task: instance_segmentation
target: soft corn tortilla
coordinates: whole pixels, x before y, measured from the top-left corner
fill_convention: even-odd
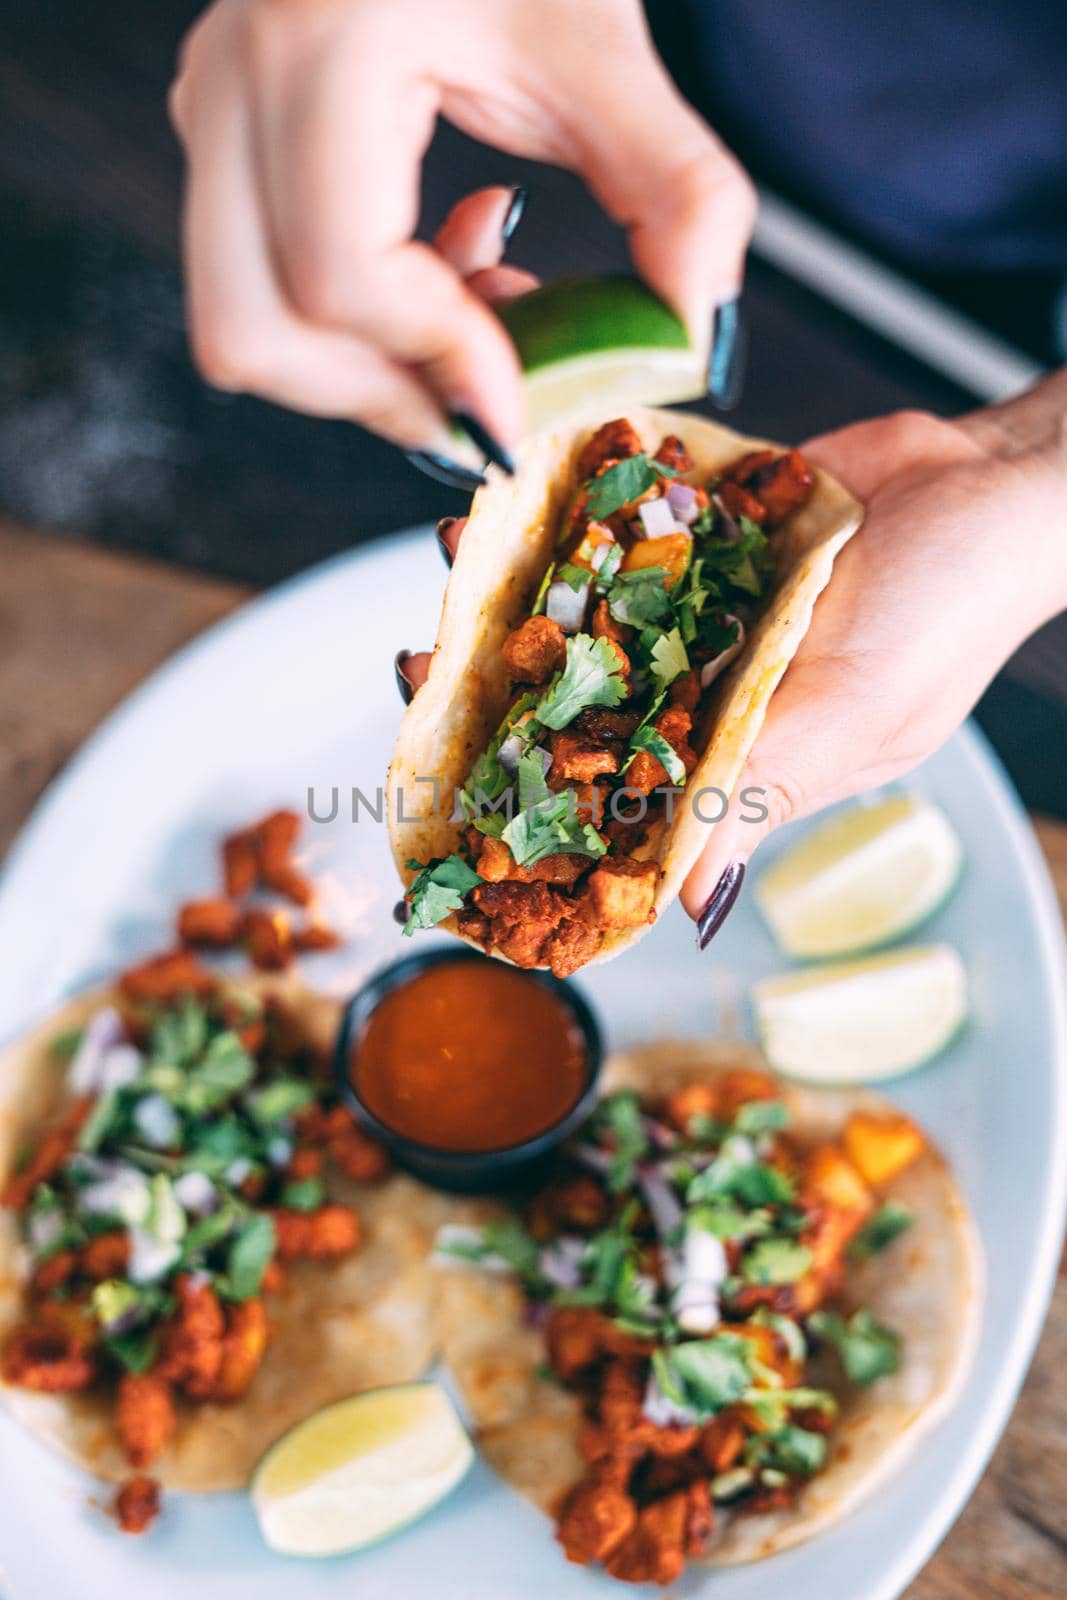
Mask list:
[[[827,1466],[803,1489],[794,1508],[761,1515],[717,1514],[717,1530],[705,1560],[715,1566],[761,1559],[809,1538],[845,1516],[884,1481],[953,1403],[969,1370],[980,1325],[982,1275],[979,1243],[964,1200],[942,1157],[931,1147],[886,1190],[915,1214],[912,1227],[883,1253],[849,1271],[845,1312],[863,1305],[902,1336],[900,1370],[865,1389],[849,1385],[831,1351],[812,1380],[834,1391],[842,1410]],[[580,1407],[573,1395],[542,1375],[543,1338],[525,1319],[523,1294],[513,1282],[461,1267],[443,1271],[440,1317],[443,1357],[462,1391],[482,1454],[506,1481],[551,1515],[585,1468],[577,1447]],[[738,1065],[767,1067],[754,1046],[675,1042],[640,1049],[612,1059],[604,1089],[629,1088],[656,1096]],[[808,1090],[784,1084],[781,1093],[791,1112],[790,1133],[810,1145],[837,1137],[851,1111],[890,1109],[880,1097],[858,1090]]]
[[[363,1223],[364,1243],[351,1257],[287,1265],[287,1287],[266,1301],[273,1334],[264,1361],[247,1393],[232,1405],[181,1403],[177,1437],[151,1467],[152,1475],[168,1490],[213,1491],[242,1488],[266,1449],[286,1430],[318,1408],[356,1392],[420,1377],[434,1358],[433,1307],[437,1276],[428,1261],[436,1231],[449,1214],[448,1201],[401,1175],[375,1186],[359,1186],[334,1175],[329,1181],[331,1197],[354,1204]],[[0,1055],[0,1189],[8,1181],[24,1145],[32,1144],[65,1104],[66,1064],[52,1055],[51,1043],[64,1032],[80,1027],[114,996],[102,990],[75,1000]],[[106,1479],[120,1480],[131,1475],[113,1424],[115,1384],[103,1383],[81,1394],[51,1396],[0,1385],[0,1400],[20,1422],[78,1464]],[[23,1315],[28,1260],[20,1242],[17,1215],[0,1208],[0,1343]],[[310,1040],[328,1050],[338,1023],[338,1004],[284,980],[256,980],[239,986],[280,995],[304,1023]]]
[[[538,436],[524,446],[515,477],[496,476],[476,494],[448,584],[428,678],[404,714],[389,774],[388,815],[393,854],[405,885],[416,875],[406,862],[447,856],[459,849],[464,821],[452,816],[455,795],[502,720],[510,699],[501,648],[508,633],[524,619],[554,550],[561,519],[577,487],[576,456],[594,430],[587,426]],[[697,815],[691,802],[701,789],[715,789],[731,797],[762,726],[768,703],[807,631],[816,599],[828,583],[836,554],[859,527],[863,509],[833,478],[818,469],[812,498],[775,531],[772,543],[778,562],[775,590],[693,740],[701,756],[669,825],[654,829],[636,856],[657,860],[663,869],[654,905],[657,916],[672,902],[708,839],[708,824]],[[654,451],[665,433],[680,435],[696,465],[684,478],[699,483],[749,450],[767,447],[767,441],[748,438],[694,415],[638,408],[627,413],[647,450]],[[648,927],[608,932],[595,961],[608,960],[646,933]],[[703,801],[705,816],[716,814],[716,796]],[[454,916],[441,925],[456,934]]]

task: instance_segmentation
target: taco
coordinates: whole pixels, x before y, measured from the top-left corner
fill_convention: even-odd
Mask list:
[[[806,1090],[774,1081],[756,1050],[743,1045],[672,1044],[638,1050],[611,1063],[604,1097],[552,1185],[519,1210],[487,1208],[478,1227],[446,1226],[437,1244],[444,1277],[440,1315],[443,1357],[464,1395],[483,1455],[506,1480],[553,1517],[566,1556],[627,1581],[674,1582],[689,1559],[724,1565],[763,1558],[806,1539],[843,1517],[883,1482],[950,1406],[968,1372],[980,1320],[980,1256],[965,1203],[943,1160],[913,1123],[869,1092]]]
[[[428,679],[405,712],[389,774],[389,822],[394,856],[407,888],[407,931],[438,925],[506,960],[567,976],[591,961],[607,959],[639,938],[676,894],[737,785],[773,692],[802,640],[836,554],[860,524],[861,508],[837,483],[793,451],[746,439],[701,418],[640,409],[597,430],[575,429],[534,439],[525,447],[515,478],[497,477],[477,493],[448,585]]]
[[[434,1353],[428,1254],[444,1203],[409,1179],[390,1175],[385,1155],[337,1102],[326,1063],[339,1008],[286,979],[218,982],[180,955],[168,958],[178,985],[160,984],[161,963],[134,972],[118,987],[79,998],[0,1056],[0,1398],[10,1413],[73,1460],[108,1480],[147,1473],[166,1490],[225,1490],[242,1486],[270,1443],[318,1407],[357,1391],[418,1377]]]

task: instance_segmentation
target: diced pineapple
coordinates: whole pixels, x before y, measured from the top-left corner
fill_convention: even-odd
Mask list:
[[[865,1217],[873,1208],[874,1200],[864,1176],[850,1158],[835,1143],[818,1146],[807,1159],[804,1190],[833,1209],[846,1215],[851,1219]]]
[[[843,1137],[844,1146],[851,1160],[871,1185],[878,1188],[890,1182],[922,1153],[925,1143],[923,1133],[903,1114],[880,1115],[859,1111],[848,1118]]]
[[[688,566],[692,545],[692,537],[687,533],[677,533],[641,540],[631,546],[624,556],[621,566],[623,573],[649,568],[661,568],[665,569],[664,587],[669,590],[682,578]]]

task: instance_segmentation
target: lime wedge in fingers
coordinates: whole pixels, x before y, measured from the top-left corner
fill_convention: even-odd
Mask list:
[[[295,1426],[272,1447],[255,1471],[251,1486],[253,1504],[266,1543],[280,1553],[305,1556],[326,1556],[357,1550],[394,1532],[426,1513],[463,1478],[473,1460],[473,1448],[446,1394],[433,1383],[422,1381],[369,1392],[326,1407]]]
[[[916,1068],[945,1048],[960,1028],[967,1014],[967,982],[962,962],[953,947],[941,944],[884,953],[849,962],[827,964],[759,982],[753,988],[753,1003],[762,1045],[772,1065],[785,1076],[816,1084],[857,1084],[877,1081]]]
[[[921,797],[897,792],[872,804],[853,806],[809,834],[759,877],[755,892],[756,901],[782,948],[796,958],[821,958],[855,953],[885,944],[916,928],[943,903],[958,879],[963,853],[958,839],[943,811]]]
[[[638,280],[624,275],[571,280],[540,288],[495,307],[518,349],[524,374],[528,428],[532,432],[588,419],[599,421],[623,413],[632,404],[654,404],[698,398],[706,393],[707,352],[694,349],[682,320]]]

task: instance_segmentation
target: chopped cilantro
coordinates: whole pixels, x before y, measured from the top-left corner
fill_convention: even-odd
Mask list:
[[[839,1314],[823,1310],[817,1311],[809,1318],[809,1326],[814,1333],[836,1347],[848,1378],[858,1385],[865,1385],[898,1371],[900,1336],[878,1322],[870,1311],[857,1310],[846,1320]]]
[[[686,769],[683,761],[662,733],[650,726],[642,726],[635,731],[630,740],[630,754],[623,772],[639,751],[645,751],[657,759],[664,768],[671,783],[675,785],[683,785],[686,780]]]
[[[275,1250],[275,1231],[272,1218],[266,1213],[252,1213],[242,1225],[229,1250],[227,1259],[226,1278],[220,1285],[229,1298],[238,1301],[249,1299],[259,1292],[263,1276]]]
[[[608,1186],[613,1193],[619,1193],[633,1185],[635,1164],[649,1151],[649,1137],[641,1112],[638,1097],[633,1091],[619,1091],[605,1098],[597,1109],[596,1120],[602,1132],[608,1132],[613,1147],[611,1165],[608,1172]]]
[[[531,866],[553,854],[561,852],[586,855],[596,859],[603,855],[607,847],[593,826],[579,820],[577,809],[577,794],[571,790],[553,792],[548,789],[539,751],[533,750],[520,757],[518,768],[520,810],[503,830],[501,836],[519,866]]]
[[[326,1196],[325,1187],[321,1179],[314,1177],[300,1180],[293,1180],[286,1183],[282,1190],[281,1197],[282,1206],[302,1212],[312,1212],[322,1205]]]
[[[721,1332],[706,1340],[684,1342],[655,1352],[652,1358],[653,1369],[663,1393],[677,1404],[690,1407],[700,1415],[709,1415],[739,1401],[750,1385],[749,1353],[752,1344],[738,1335]]]
[[[96,1099],[88,1116],[80,1131],[77,1143],[79,1151],[91,1153],[97,1150],[106,1135],[118,1119],[122,1101],[121,1092],[117,1089],[111,1089],[106,1091]]]
[[[757,1136],[779,1130],[789,1123],[789,1114],[784,1102],[777,1100],[751,1101],[741,1106],[733,1120],[733,1126],[738,1132],[750,1136]]]
[[[270,1128],[291,1117],[311,1104],[315,1098],[315,1086],[304,1079],[286,1076],[280,1076],[248,1096],[244,1105],[253,1119],[261,1128]],[[230,1160],[245,1152],[240,1148],[234,1148]]]
[[[671,616],[671,598],[665,586],[666,570],[661,567],[648,567],[625,573],[620,573],[615,577],[607,594],[609,610],[615,620],[627,625],[640,626],[662,623]]]
[[[52,1056],[58,1061],[69,1061],[74,1057],[81,1043],[85,1030],[81,1028],[67,1029],[53,1038],[50,1042],[49,1049]]]
[[[740,536],[736,541],[712,540],[702,545],[701,554],[709,571],[714,578],[754,598],[759,598],[774,575],[774,562],[767,536],[758,524],[742,517],[739,522]]]
[[[581,633],[568,638],[566,648],[566,666],[541,699],[536,711],[537,720],[548,728],[559,730],[567,726],[582,710],[592,706],[615,707],[624,697],[626,687],[621,674],[621,661],[607,638],[594,639],[589,635]]]
[[[765,1469],[776,1470],[792,1476],[810,1477],[824,1466],[827,1452],[827,1440],[823,1434],[788,1424],[771,1432],[756,1435],[750,1442],[746,1457],[750,1464],[756,1464]]]
[[[857,1261],[866,1260],[884,1249],[912,1225],[915,1216],[906,1208],[893,1200],[888,1200],[877,1209],[851,1242],[847,1252],[850,1258]]]
[[[603,521],[617,511],[637,500],[660,480],[676,476],[675,471],[642,452],[619,461],[589,483],[586,505],[590,517]]]
[[[759,1285],[782,1285],[794,1283],[804,1276],[812,1264],[812,1253],[808,1248],[791,1240],[779,1238],[767,1238],[757,1242],[746,1255],[742,1265],[742,1276],[747,1283]]]
[[[773,1229],[773,1222],[770,1212],[763,1209],[743,1210],[728,1201],[720,1201],[694,1205],[687,1213],[688,1226],[699,1228],[723,1240],[742,1240],[766,1235]]]
[[[556,571],[554,581],[561,581],[566,583],[575,593],[579,593],[591,582],[592,574],[589,568],[572,563],[563,563]]]
[[[466,895],[483,881],[458,854],[452,854],[446,858],[425,865],[413,859],[407,862],[409,870],[421,869],[407,891],[410,913],[403,932],[409,936],[417,930],[432,927],[462,907]]]
[[[676,679],[689,671],[690,665],[686,648],[678,628],[674,627],[657,639],[650,652],[650,671],[660,688],[665,689]]]

